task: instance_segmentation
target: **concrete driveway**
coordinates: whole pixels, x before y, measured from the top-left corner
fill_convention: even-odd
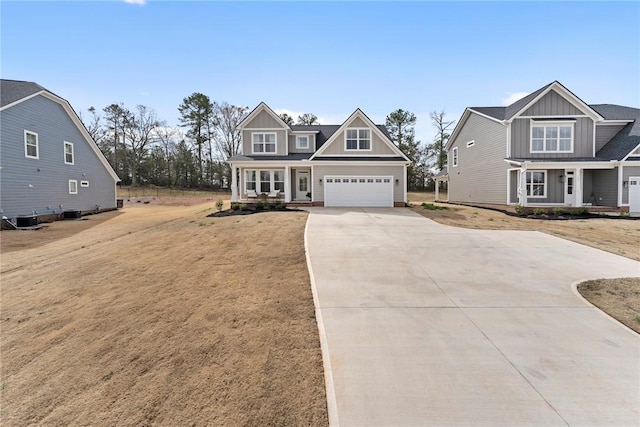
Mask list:
[[[539,232],[470,230],[440,225],[405,209],[370,209],[348,210],[322,208],[311,209],[305,234],[325,362],[331,425],[351,426],[466,425],[623,426],[640,425],[640,338],[587,303],[572,290],[572,283],[594,278],[640,276],[640,263]]]

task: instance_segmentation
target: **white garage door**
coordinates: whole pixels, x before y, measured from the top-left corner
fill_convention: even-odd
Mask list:
[[[324,205],[327,207],[393,207],[393,176],[326,176],[324,180]]]

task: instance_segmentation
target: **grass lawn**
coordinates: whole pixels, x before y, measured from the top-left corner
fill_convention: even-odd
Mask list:
[[[444,225],[476,229],[521,230],[540,231],[599,249],[640,261],[640,220],[614,219],[602,219],[598,218],[560,221],[538,220],[509,216],[502,213],[486,209],[442,203],[433,203],[434,193],[409,193],[408,198],[413,211]],[[578,287],[579,292],[590,302],[621,322],[640,333],[640,278],[627,278],[625,279],[603,280],[588,282]],[[421,203],[427,203],[427,208],[422,207]]]
[[[131,205],[120,211],[85,217],[86,221],[63,221],[50,224],[42,231],[2,231],[2,283],[0,347],[2,408],[0,423],[5,426],[40,425],[328,425],[321,352],[303,244],[306,212],[272,212],[242,217],[206,218],[214,203],[204,206]]]

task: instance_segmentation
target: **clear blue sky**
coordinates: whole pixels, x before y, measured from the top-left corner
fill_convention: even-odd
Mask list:
[[[449,119],[458,119],[466,106],[502,105],[513,94],[530,92],[556,79],[588,103],[614,103],[638,107],[640,103],[640,2],[403,2],[171,2],[151,0],[142,5],[119,2],[1,2],[1,78],[34,81],[69,100],[77,112],[122,101],[129,109],[140,103],[153,108],[170,126],[178,123],[177,107],[183,98],[198,90],[213,100],[254,107],[262,100],[277,111],[312,112],[325,124],[341,123],[357,106],[380,124],[392,110],[402,108],[418,114],[417,136],[427,142],[434,136],[428,117],[429,111],[446,110]]]

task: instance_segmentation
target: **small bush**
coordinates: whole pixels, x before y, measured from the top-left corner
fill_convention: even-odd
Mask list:
[[[561,207],[557,207],[553,208],[553,214],[559,216],[564,214],[565,213],[565,209]]]
[[[522,215],[524,214],[524,207],[522,205],[518,204],[515,206],[515,210],[517,214]]]
[[[232,210],[236,210],[240,209],[240,204],[236,203],[232,203],[230,207],[231,207]]]
[[[266,203],[266,202],[261,201],[257,201],[255,206],[257,210],[261,210],[265,207]]]
[[[542,215],[546,213],[546,210],[541,208],[536,208],[533,210],[533,214],[537,216]]]
[[[431,203],[422,203],[422,205],[421,205],[424,209],[431,210],[446,210],[450,209],[448,207],[440,206],[435,205]]]
[[[247,205],[245,204],[240,204],[239,207],[240,210],[245,210],[247,209]]]
[[[284,209],[286,205],[284,203],[280,202],[279,202],[275,204],[275,209],[280,210]]]
[[[215,204],[217,210],[220,211],[222,210],[223,206],[223,201],[220,199],[219,198],[216,202],[216,206]]]
[[[580,216],[581,216],[587,213],[587,209],[583,207],[576,207],[571,210],[571,215]]]

